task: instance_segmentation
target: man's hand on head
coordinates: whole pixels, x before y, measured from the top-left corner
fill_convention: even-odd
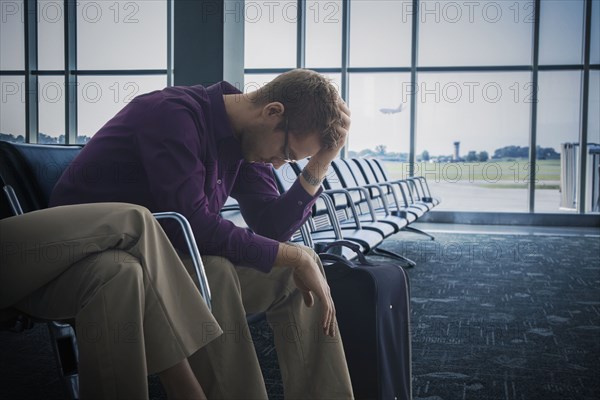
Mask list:
[[[351,123],[351,113],[346,103],[341,98],[338,103],[338,107],[340,111],[341,119],[341,123],[336,128],[339,138],[334,148],[322,148],[318,153],[313,156],[320,164],[320,165],[327,166],[338,156],[342,148],[345,146],[349,132]]]
[[[339,138],[335,146],[331,148],[323,148],[312,157],[299,178],[302,185],[307,192],[312,195],[316,194],[321,183],[324,179],[331,163],[339,154],[346,143],[351,123],[350,112],[349,108],[343,100],[339,98],[338,107],[340,111],[341,121],[336,128]]]

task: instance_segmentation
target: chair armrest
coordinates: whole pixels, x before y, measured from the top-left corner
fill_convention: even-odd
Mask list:
[[[15,216],[24,214],[21,205],[15,192],[11,185],[4,185],[3,187],[3,191],[4,191],[10,205],[10,207],[12,211]],[[3,181],[2,179],[2,183],[4,183]]]
[[[211,294],[204,267],[196,242],[193,232],[188,220],[182,215],[176,212],[161,212],[157,213],[153,213],[153,215],[157,220],[166,219],[174,220],[179,223],[185,238],[199,283],[200,288],[200,292],[208,307],[212,312]]]
[[[314,249],[314,243],[311,236],[310,235],[310,231],[308,223],[309,222],[305,222],[300,228],[300,230],[301,236],[306,246]]]
[[[377,190],[382,201],[386,214],[389,215],[391,214],[389,208],[389,207],[384,191],[383,191],[381,183],[377,183],[375,184],[368,184],[361,186],[364,188],[373,189]]]
[[[373,204],[368,190],[364,187],[348,187],[350,188],[338,189],[344,193],[348,193],[347,195],[353,211],[355,218],[357,213],[355,210],[355,205],[353,202],[353,200],[349,194],[349,192],[353,191],[357,191],[361,193],[364,197],[366,201],[368,207],[372,222],[377,222],[377,218]]]
[[[391,193],[394,200],[395,206],[397,212],[400,212],[400,202],[397,195],[394,185],[388,182],[380,182],[376,185],[380,185],[380,189],[385,187],[389,189],[389,193]],[[389,214],[390,212],[389,208],[389,204],[387,204],[387,200],[385,200],[384,205],[385,208],[387,213]],[[382,194],[381,198],[385,199],[385,195],[381,192]]]
[[[332,201],[333,203],[333,194],[344,194],[348,203],[348,207],[350,207],[354,220],[355,225],[357,229],[362,229],[362,228],[358,212],[349,191],[345,189],[329,189],[322,192],[331,196]],[[371,213],[372,218],[375,216]]]
[[[322,198],[325,204],[330,221],[331,219],[331,224],[335,234],[336,240],[340,240],[344,238],[343,237],[342,231],[338,221],[336,212],[335,207],[332,200],[330,196],[323,191],[318,197]]]

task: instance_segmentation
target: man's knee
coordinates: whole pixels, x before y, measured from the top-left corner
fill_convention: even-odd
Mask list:
[[[110,288],[117,288],[114,292],[123,298],[123,301],[127,301],[126,297],[130,295],[137,296],[139,291],[143,290],[143,286],[144,274],[140,263],[138,259],[125,251],[117,250],[108,250],[89,256],[72,267],[80,272],[77,280],[80,282],[78,290],[78,295],[79,303],[82,308],[99,293]]]
[[[220,282],[222,281],[237,280],[237,276],[234,264],[229,260],[223,257],[217,256],[203,256],[202,259],[209,279],[215,279]]]
[[[133,204],[125,203],[115,203],[115,212],[121,217],[123,221],[136,221],[144,224],[151,220],[155,219],[150,211],[146,208],[142,206]]]
[[[301,244],[297,244],[298,248],[299,247],[311,257],[316,260],[318,257],[317,253],[310,247]]]
[[[139,259],[125,251],[115,249],[111,249],[90,256],[86,259],[81,261],[88,265],[85,267],[89,270],[88,274],[93,276],[88,280],[105,284],[117,277],[120,279],[127,279],[132,281],[143,282],[143,271]]]
[[[208,282],[211,287],[221,288],[234,287],[236,291],[240,291],[239,279],[234,264],[226,258],[217,256],[202,256],[202,261]],[[198,281],[192,259],[188,255],[180,254],[180,258],[196,285],[198,285]]]

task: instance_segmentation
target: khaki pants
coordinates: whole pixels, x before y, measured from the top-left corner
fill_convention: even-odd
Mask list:
[[[293,282],[292,268],[274,268],[267,274],[248,268],[236,267],[225,258],[213,256],[204,256],[203,261],[212,293],[213,313],[224,333],[221,337],[206,346],[190,358],[190,363],[209,399],[267,399],[266,389],[246,320],[246,313],[266,312],[267,320],[273,330],[275,344],[284,385],[285,399],[352,399],[353,394],[339,330],[333,338],[324,335],[321,325],[321,305],[317,298],[310,309],[304,304],[302,295]],[[181,257],[190,272],[192,265],[190,258]],[[314,256],[322,270],[322,265],[310,248],[302,247]]]
[[[82,399],[148,399],[147,374],[162,371],[178,363],[220,335],[221,331],[158,223],[145,208],[121,203],[101,203],[60,207],[34,212],[0,221],[0,308],[14,306],[27,314],[44,319],[75,319],[80,359],[80,394]]]

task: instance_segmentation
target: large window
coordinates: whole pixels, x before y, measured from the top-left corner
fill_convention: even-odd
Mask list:
[[[368,154],[363,151],[371,149],[381,154],[396,154],[398,158],[404,161],[408,161],[408,151],[410,143],[410,120],[408,110],[410,106],[410,73],[354,73],[350,75],[349,90],[351,100],[352,118],[352,131],[348,141],[348,146],[351,154],[361,155]]]
[[[13,76],[7,75],[5,76],[0,76],[1,100],[0,115],[0,140],[6,140],[17,141],[21,142],[25,141],[25,132],[26,128],[25,123],[25,82],[23,76]]]
[[[383,67],[410,66],[411,56],[411,32],[412,22],[409,11],[412,5],[410,1],[366,0],[352,1],[350,24],[350,66],[355,67]]]
[[[245,39],[246,81],[266,81],[292,67],[307,67],[339,78],[340,90],[352,111],[353,123],[346,154],[355,157],[377,157],[383,159],[395,176],[401,178],[413,173],[427,176],[432,187],[444,200],[438,210],[466,211],[558,213],[590,211],[588,198],[585,210],[577,208],[581,181],[587,182],[586,193],[590,192],[592,170],[575,162],[567,166],[562,161],[563,148],[588,150],[588,143],[600,142],[600,126],[598,114],[599,82],[600,0],[541,0],[539,10],[535,0],[456,2],[433,0],[351,0],[341,1],[301,1],[295,25],[284,28],[276,24],[262,26],[262,35],[286,40],[288,49],[278,48],[277,61],[264,62],[259,66],[254,60],[264,49],[264,40],[259,40],[247,25]],[[575,188],[574,207],[565,206],[562,189],[565,184]],[[587,119],[582,121],[584,106],[589,110]],[[585,43],[587,28],[590,32],[590,43]],[[587,143],[579,144],[585,132]]]
[[[561,148],[564,143],[579,143],[582,75],[581,71],[541,71],[539,78],[539,95],[537,129],[537,138],[536,165],[537,175],[535,205],[536,211],[547,212],[555,212],[574,211],[574,206],[561,203],[560,190]],[[555,207],[558,202],[559,207]]]
[[[346,155],[380,157],[399,178],[411,173],[425,173],[445,200],[438,209],[455,211],[558,212],[589,211],[589,198],[583,211],[579,197],[595,185],[588,165],[563,163],[563,149],[576,147],[578,155],[594,150],[588,144],[600,142],[600,121],[598,114],[600,83],[600,0],[532,0],[459,2],[432,0],[258,0],[244,3],[245,91],[254,89],[294,66],[311,68],[330,76],[353,111],[353,124]],[[172,77],[169,10],[174,0],[132,2],[127,0],[104,1],[2,0],[0,10],[0,139],[45,143],[85,143],[111,117],[137,95],[168,86]],[[566,178],[577,192],[571,207],[565,206],[563,197]],[[460,168],[460,180],[450,173]],[[498,167],[502,178],[491,173]]]
[[[485,66],[526,65],[531,63],[534,7],[533,0],[458,2],[448,2],[436,0],[428,0],[419,2],[419,66]]]
[[[297,5],[295,0],[273,1],[262,1],[246,2],[245,13],[245,68],[293,68],[296,64],[296,41],[297,19]]]
[[[117,0],[108,2],[89,1],[67,2],[51,0],[26,1],[12,0],[1,3],[0,76],[2,101],[0,130],[2,139],[46,143],[86,143],[102,125],[137,95],[166,87],[171,70],[167,62],[170,50],[167,41],[170,26],[167,9],[170,3],[166,0],[136,2]]]
[[[503,211],[520,212],[527,211],[527,190],[528,172],[527,153],[518,156],[504,153],[511,146],[526,148],[529,138],[529,113],[531,105],[531,88],[528,72],[479,73],[470,72],[419,73],[416,99],[418,113],[416,136],[416,156],[415,173],[427,177],[433,190],[444,200],[439,209],[461,211]]]

